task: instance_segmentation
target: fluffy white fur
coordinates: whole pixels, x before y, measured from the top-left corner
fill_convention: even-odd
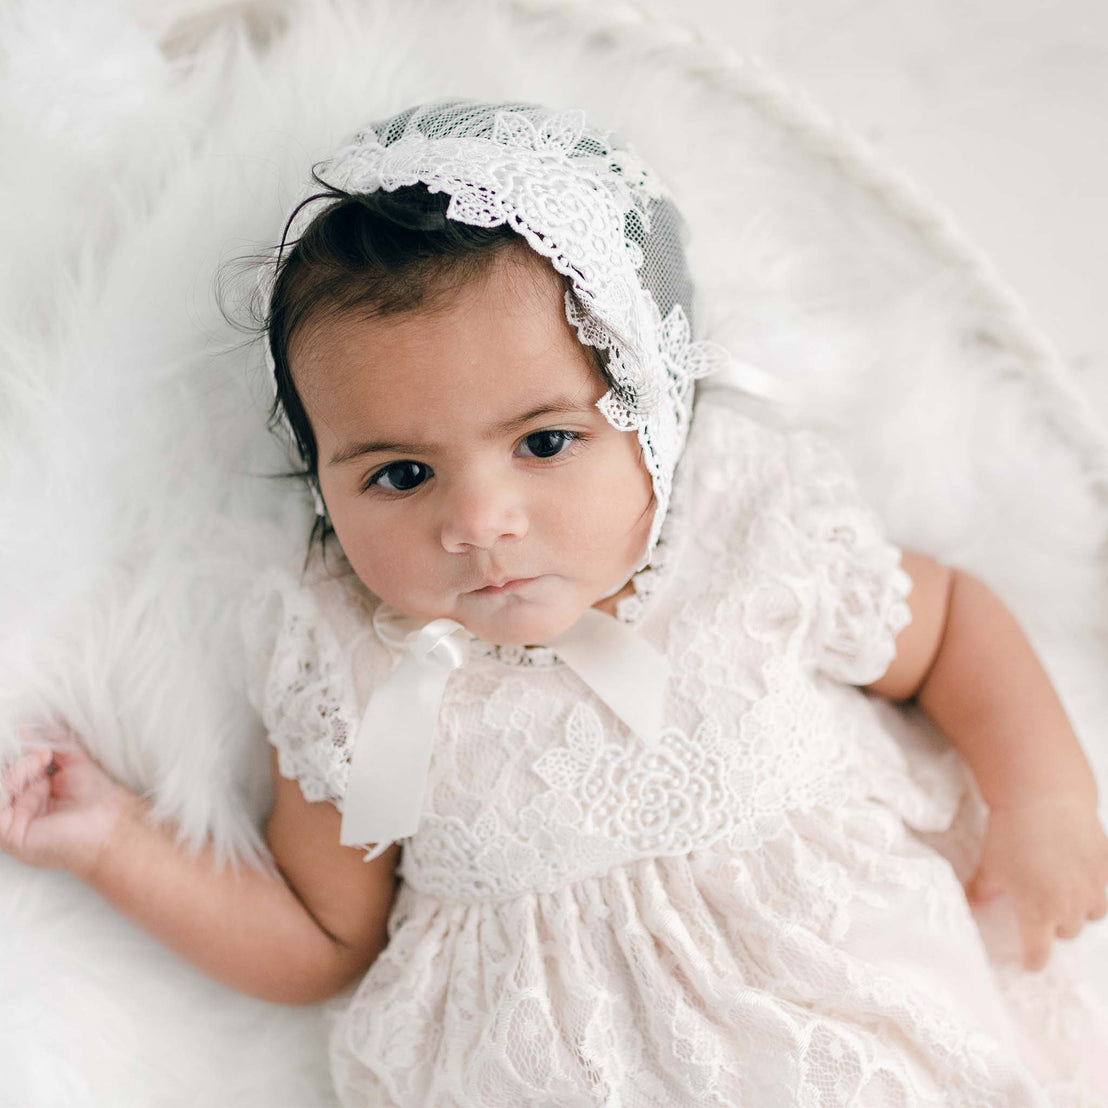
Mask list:
[[[99,0],[25,1],[0,12],[0,126],[5,250],[0,296],[0,760],[17,750],[16,721],[56,711],[72,719],[113,774],[150,795],[189,845],[211,837],[223,857],[267,865],[259,831],[270,798],[264,737],[243,696],[235,605],[260,565],[301,558],[312,512],[297,484],[267,477],[290,464],[264,427],[268,393],[260,356],[219,314],[212,283],[220,264],[273,241],[309,167],[364,121],[437,94],[523,99],[580,106],[630,138],[671,184],[691,224],[702,331],[791,385],[794,402],[765,417],[818,424],[845,448],[895,540],[978,572],[1012,605],[1052,673],[1103,781],[1108,780],[1105,614],[1108,448],[1074,389],[991,277],[897,180],[860,171],[842,137],[767,88],[757,95],[699,48],[629,17],[612,33],[585,33],[600,17],[589,7],[430,2],[301,2],[275,7],[195,3],[150,11]],[[0,854],[0,1103],[7,1105],[328,1105],[322,1008],[287,1009],[247,999],[202,978],[64,874],[33,871]]]

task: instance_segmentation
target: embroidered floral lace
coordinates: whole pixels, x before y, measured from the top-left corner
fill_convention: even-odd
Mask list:
[[[727,355],[713,342],[694,340],[691,329],[692,287],[684,259],[682,218],[657,177],[626,144],[588,124],[582,110],[553,110],[536,105],[448,100],[419,105],[368,126],[315,170],[320,180],[349,193],[368,193],[418,184],[450,196],[446,218],[482,228],[507,224],[573,285],[565,297],[565,313],[584,344],[606,351],[607,370],[615,384],[596,405],[615,428],[637,433],[654,487],[656,507],[642,567],[650,562],[669,505],[674,470],[687,438],[694,381],[716,371]],[[314,184],[289,226],[288,241],[294,243],[330,199]],[[270,298],[277,270],[268,264],[258,274],[264,302]]]
[[[894,636],[909,621],[907,577],[838,453],[815,434],[769,430],[708,391],[700,396],[665,535],[666,562],[637,579],[635,601],[620,612],[672,660],[662,747],[653,754],[562,664],[480,652],[451,676],[444,698],[421,827],[404,846],[388,946],[358,986],[334,1003],[330,1060],[345,1105],[543,1106],[1011,1106],[1096,1103],[1074,1037],[1105,1033],[1058,958],[1036,978],[998,973],[989,965],[954,871],[920,836],[949,829],[969,794],[958,757],[893,739],[859,685],[878,679],[894,656]],[[369,625],[375,600],[352,576],[317,573],[302,583],[274,570],[253,595],[245,626],[258,662],[253,693],[286,776],[297,779],[308,800],[329,800],[341,809],[352,736],[374,683],[397,662]],[[1027,1043],[1047,1062],[1036,1072]]]

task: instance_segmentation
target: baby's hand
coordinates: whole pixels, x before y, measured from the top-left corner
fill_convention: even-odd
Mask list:
[[[24,728],[24,733],[36,730],[43,741],[7,766],[0,777],[0,849],[27,864],[43,868],[64,868],[82,877],[92,871],[120,818],[138,811],[142,800],[110,777],[88,753],[76,734],[65,725]]]
[[[1046,964],[1054,937],[1075,938],[1087,921],[1103,918],[1108,910],[1105,891],[1108,880],[1108,840],[1097,818],[1095,805],[1078,795],[1065,793],[1048,795],[990,810],[979,867],[965,887],[970,904],[979,905],[1004,892],[1011,896],[1018,918],[1026,969],[1039,970]]]

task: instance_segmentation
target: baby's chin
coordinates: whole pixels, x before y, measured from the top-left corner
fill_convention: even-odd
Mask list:
[[[532,646],[545,645],[571,627],[581,615],[577,613],[564,619],[554,620],[519,622],[506,626],[503,622],[493,621],[461,620],[468,630],[480,639],[492,644],[506,646],[528,645]]]
[[[579,619],[587,604],[546,605],[514,597],[498,597],[493,601],[487,598],[459,606],[463,611],[453,617],[463,624],[472,634],[489,643],[506,646],[543,645],[565,632]]]

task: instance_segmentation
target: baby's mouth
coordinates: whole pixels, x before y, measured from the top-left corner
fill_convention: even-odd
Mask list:
[[[472,591],[474,595],[493,595],[512,591],[524,587],[538,579],[538,577],[508,579],[499,584],[490,584]]]

